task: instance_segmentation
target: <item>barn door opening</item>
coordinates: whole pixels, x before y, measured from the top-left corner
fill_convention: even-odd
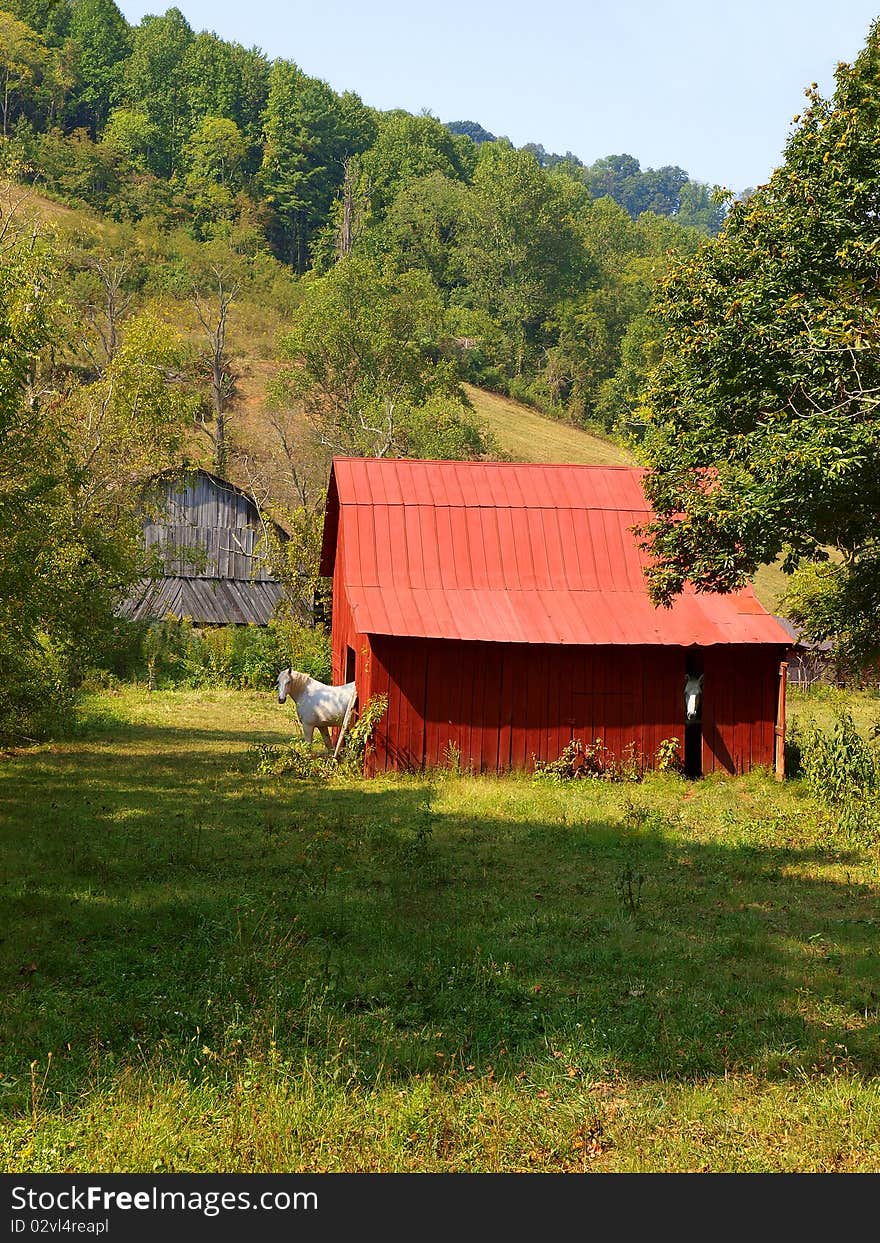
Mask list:
[[[700,779],[703,774],[703,737],[702,714],[702,693],[698,705],[698,712],[696,720],[688,721],[686,706],[683,701],[685,720],[684,730],[685,734],[684,763],[685,775],[691,779]],[[702,653],[696,648],[687,653],[685,669],[685,685],[688,679],[703,676],[703,662]]]
[[[356,680],[356,653],[352,647],[346,646],[346,653],[344,683],[349,683]]]

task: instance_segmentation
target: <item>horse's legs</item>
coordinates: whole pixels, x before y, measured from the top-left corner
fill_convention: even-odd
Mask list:
[[[314,723],[308,723],[302,722],[303,735],[306,743],[310,746],[312,745],[314,731],[315,727]]]
[[[328,752],[332,750],[332,742],[329,727],[325,725],[320,725],[318,727]]]

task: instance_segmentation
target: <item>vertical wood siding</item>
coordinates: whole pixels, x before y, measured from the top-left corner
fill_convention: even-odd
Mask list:
[[[464,768],[484,772],[531,769],[536,759],[555,760],[573,737],[591,743],[599,739],[617,759],[631,751],[649,768],[663,739],[676,738],[684,755],[684,685],[687,655],[683,647],[585,647],[478,643],[359,634],[341,580],[342,557],[337,556],[334,584],[333,637],[333,681],[344,680],[347,646],[355,649],[359,702],[379,693],[388,694],[388,712],[378,726],[367,768],[369,773],[446,765],[452,744]],[[783,648],[739,645],[700,649],[704,674],[703,719],[703,772],[743,773],[758,765],[772,766],[778,666]]]

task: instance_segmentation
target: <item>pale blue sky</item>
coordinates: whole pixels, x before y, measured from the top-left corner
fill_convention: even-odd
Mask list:
[[[678,0],[674,5],[655,0],[482,0],[440,0],[429,4],[388,0],[361,4],[344,0],[303,3],[291,0],[177,0],[191,25],[295,61],[309,74],[327,80],[336,90],[353,89],[372,107],[430,111],[444,120],[474,120],[518,145],[540,141],[550,151],[572,151],[588,163],[606,154],[628,152],[647,167],[678,163],[695,178],[739,190],[765,181],[779,159],[793,115],[802,109],[804,87],[814,80],[829,94],[837,61],[854,59],[865,40],[871,21],[880,15],[880,0]],[[146,13],[163,11],[167,3],[118,0],[127,18],[136,23]]]

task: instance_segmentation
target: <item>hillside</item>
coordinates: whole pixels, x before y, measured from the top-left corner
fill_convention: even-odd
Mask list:
[[[229,426],[236,449],[229,466],[229,475],[244,487],[256,481],[282,506],[297,504],[297,492],[277,434],[269,416],[269,390],[277,373],[276,342],[292,300],[290,287],[278,298],[266,300],[258,289],[243,289],[231,315],[228,345],[235,375]],[[468,384],[464,387],[479,419],[487,425],[502,453],[520,461],[613,465],[634,462],[632,456],[619,444],[548,416],[511,398]],[[85,207],[71,208],[31,189],[14,191],[15,198],[25,195],[18,210],[36,218],[43,227],[55,232],[63,249],[79,252],[88,237],[93,247],[122,250],[132,243],[132,231]],[[189,297],[165,293],[152,298],[196,349],[199,344],[199,327]],[[757,595],[766,608],[775,611],[788,583],[778,564],[761,568],[754,580]],[[312,486],[317,486],[321,472],[308,426],[292,417],[293,442],[311,461]],[[167,254],[148,253],[155,280],[156,264],[174,264],[180,238],[166,237]],[[192,458],[210,467],[210,444],[203,435],[194,434],[190,447]]]
[[[574,426],[560,422],[510,398],[465,384],[465,389],[478,415],[486,423],[502,450],[516,460],[531,462],[565,462],[581,464],[610,465],[626,464],[632,460],[623,448]]]

